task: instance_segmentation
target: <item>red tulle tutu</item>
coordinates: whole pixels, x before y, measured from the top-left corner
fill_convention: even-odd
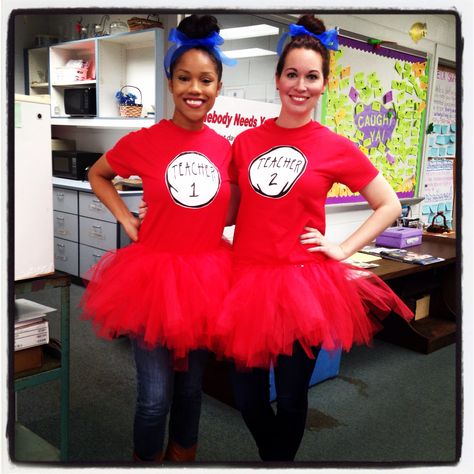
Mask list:
[[[215,251],[187,254],[162,253],[140,244],[132,244],[119,250],[107,252],[86,276],[89,281],[81,301],[82,319],[90,319],[98,336],[105,338],[111,338],[124,334],[134,337],[139,336],[147,348],[163,345],[169,348],[173,353],[174,360],[184,359],[190,350],[209,347],[210,323],[216,319],[229,288],[231,265],[231,256],[230,245],[223,241],[221,247]]]
[[[394,311],[407,320],[413,318],[413,313],[380,278],[371,273],[334,260],[327,259],[323,261],[298,265],[235,265],[232,288],[225,302],[223,311],[214,327],[215,344],[214,348],[219,355],[233,359],[238,367],[268,367],[276,362],[276,357],[281,354],[288,355],[292,353],[293,343],[297,340],[310,356],[310,346],[319,346],[328,351],[336,349],[349,350],[353,344],[369,344],[373,336],[382,326],[379,320]]]

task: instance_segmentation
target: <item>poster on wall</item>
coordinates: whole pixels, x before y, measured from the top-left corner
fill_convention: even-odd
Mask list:
[[[277,104],[250,100],[224,96],[218,96],[213,108],[206,116],[204,121],[207,125],[232,143],[238,134],[247,129],[259,126],[268,118],[277,117],[279,114],[281,106]]]
[[[344,37],[339,37],[339,51],[331,51],[329,82],[322,102],[321,122],[337,133],[351,139],[380,171],[389,182],[400,198],[408,198],[417,196],[418,190],[428,83],[428,61],[424,57],[393,50],[382,46]],[[329,192],[327,203],[332,204],[362,201],[362,196],[352,193],[344,184],[336,183]]]
[[[428,161],[425,169],[423,194],[424,198],[421,216],[422,221],[426,224],[431,224],[437,212],[442,211],[446,219],[448,227],[453,228],[454,214],[454,163],[456,151],[456,71],[450,68],[439,66],[436,72],[432,106],[431,120],[427,128],[427,151]]]

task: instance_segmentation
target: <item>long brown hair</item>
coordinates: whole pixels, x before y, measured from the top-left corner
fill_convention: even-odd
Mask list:
[[[281,76],[287,55],[292,50],[298,48],[304,48],[313,50],[322,56],[322,71],[325,82],[327,81],[329,74],[329,51],[318,39],[308,35],[301,35],[299,36],[292,37],[291,41],[285,46],[277,64],[276,71],[277,78]],[[326,28],[323,21],[310,14],[305,14],[298,20],[297,24],[303,26],[310,32],[318,35],[325,32]]]

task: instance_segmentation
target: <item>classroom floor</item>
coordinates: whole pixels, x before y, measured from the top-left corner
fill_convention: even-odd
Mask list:
[[[309,410],[306,430],[296,461],[302,465],[356,466],[377,465],[412,465],[455,462],[456,456],[456,437],[459,430],[459,407],[456,402],[456,343],[427,355],[419,353],[376,339],[372,348],[357,347],[342,356],[339,376],[316,385],[309,390]],[[106,464],[130,466],[132,447],[132,425],[135,391],[134,370],[128,339],[122,338],[112,341],[99,340],[93,335],[90,324],[79,320],[77,306],[83,290],[81,286],[71,285],[71,324],[70,463],[86,466],[102,466]],[[219,466],[261,466],[255,446],[238,412],[228,405],[205,394],[203,400],[197,463]],[[54,445],[59,446],[59,382],[53,382],[17,393],[17,417],[19,421]],[[58,305],[55,293],[46,291],[22,296],[51,306]],[[58,330],[53,321],[50,328],[53,335]]]

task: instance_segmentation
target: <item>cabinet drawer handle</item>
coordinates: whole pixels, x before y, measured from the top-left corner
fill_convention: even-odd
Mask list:
[[[99,225],[92,225],[92,228],[97,229],[101,231],[102,231],[102,227]]]
[[[95,203],[97,203],[102,204],[100,200],[96,198],[94,198],[91,200]]]
[[[89,206],[90,209],[93,210],[98,211],[102,211],[104,210],[104,206],[103,205],[100,201],[96,200],[95,199],[93,204],[92,202]]]
[[[101,258],[101,255],[95,254],[93,254],[93,257],[96,262]]]
[[[56,259],[64,261],[67,261],[67,256],[61,255],[56,255]]]
[[[63,200],[64,198],[64,193],[58,192],[57,191],[56,195],[59,200]]]
[[[69,233],[67,229],[57,229],[56,233],[62,235],[68,235],[68,233]]]
[[[58,216],[55,218],[59,221],[63,221],[64,223],[65,218],[62,216]]]
[[[57,243],[56,246],[61,249],[64,249],[65,247],[65,245],[60,243]]]

